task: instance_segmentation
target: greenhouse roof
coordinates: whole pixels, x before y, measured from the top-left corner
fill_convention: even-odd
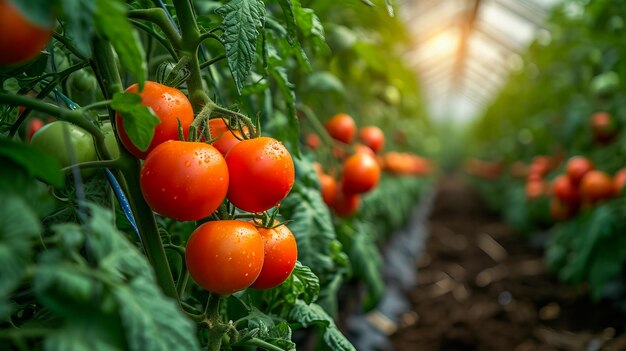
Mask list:
[[[448,120],[465,123],[481,113],[501,87],[509,72],[523,68],[524,63],[520,55],[528,46],[533,39],[550,41],[550,33],[543,25],[551,9],[562,0],[423,0],[419,1],[404,1],[401,12],[414,41],[414,49],[407,54],[409,63],[416,68],[423,86],[431,117],[437,120]]]

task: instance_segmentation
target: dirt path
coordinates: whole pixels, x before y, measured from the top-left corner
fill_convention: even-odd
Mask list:
[[[532,250],[505,224],[487,213],[478,197],[458,179],[449,178],[442,181],[430,221],[430,231],[425,254],[418,263],[418,286],[409,293],[414,313],[413,323],[398,330],[391,339],[396,351],[415,350],[516,350],[626,350],[626,336],[621,335],[626,319],[607,303],[593,306],[583,292],[558,282],[546,269],[540,253]]]

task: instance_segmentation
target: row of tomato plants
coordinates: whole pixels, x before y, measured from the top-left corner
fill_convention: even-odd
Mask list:
[[[605,2],[563,4],[555,9],[547,25],[548,33],[533,43],[524,57],[524,69],[512,73],[503,90],[471,132],[468,140],[472,150],[481,157],[468,159],[465,167],[492,209],[499,212],[521,232],[544,244],[546,262],[561,280],[585,287],[594,300],[609,298],[622,303],[626,297],[626,278],[623,269],[626,259],[624,232],[626,198],[623,191],[626,161],[625,100],[619,93],[624,87],[624,81],[626,52],[617,44],[624,33],[623,19],[626,14],[623,0]],[[551,91],[549,100],[544,96],[545,91]]]
[[[378,258],[378,245],[392,229],[402,225],[427,182],[432,167],[427,160],[407,152],[382,152],[385,136],[374,117],[355,119],[337,109],[363,114],[362,105],[350,101],[367,74],[380,68],[371,59],[373,43],[358,45],[355,34],[344,27],[335,34],[335,48],[327,47],[321,16],[326,13],[333,28],[332,14],[339,13],[332,2],[319,2],[315,11],[295,1],[232,0],[213,4],[185,1],[51,1],[46,3],[2,0],[0,4],[0,79],[2,191],[0,320],[0,346],[19,349],[210,349],[247,347],[289,351],[308,338],[318,338],[317,347],[344,350],[354,349],[335,324],[338,291],[350,277],[364,281],[371,292],[365,307],[373,308],[384,292]],[[388,93],[363,106],[386,120],[396,115],[418,115],[422,113],[414,98],[400,100],[404,94],[418,95],[416,83],[397,81],[408,70],[399,62],[378,79]],[[368,63],[350,84],[342,84],[325,61],[333,48]],[[307,104],[329,94],[334,95],[338,106]],[[403,30],[396,20],[379,9],[369,13]],[[418,149],[404,138],[386,148]],[[359,120],[369,124],[359,130],[361,145],[352,144]],[[314,67],[325,73],[309,82]],[[322,145],[309,142],[313,135],[325,141]],[[323,125],[317,117],[329,116]]]

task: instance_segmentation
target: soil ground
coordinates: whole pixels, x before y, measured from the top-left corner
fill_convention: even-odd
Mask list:
[[[415,350],[425,351],[434,350],[510,350],[515,351],[538,350],[626,350],[626,337],[623,333],[626,318],[607,302],[593,304],[584,290],[560,283],[545,267],[541,253],[530,248],[525,239],[496,217],[490,215],[482,205],[480,198],[457,178],[447,178],[441,182],[430,220],[430,230],[425,253],[417,263],[417,286],[408,293],[414,309],[404,315],[404,325],[390,338],[396,351]]]

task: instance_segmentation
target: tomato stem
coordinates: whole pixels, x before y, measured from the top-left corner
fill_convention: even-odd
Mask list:
[[[175,299],[180,303],[167,258],[153,212],[145,201],[141,192],[139,177],[140,162],[121,147],[119,162],[124,187],[130,203],[145,252],[154,269],[157,281],[165,294]],[[114,94],[122,91],[122,82],[114,59],[113,50],[110,43],[96,36],[93,43],[94,69],[105,98],[109,98]],[[111,123],[115,126],[115,112],[109,107],[109,116]]]
[[[229,325],[223,323],[219,315],[220,303],[224,300],[225,296],[214,293],[210,293],[207,302],[205,312],[208,319],[207,327],[208,325],[208,340],[207,351],[220,351],[223,337],[229,329]]]
[[[278,347],[265,341],[258,338],[252,338],[243,343],[244,346],[253,346],[260,347],[266,350],[273,351],[283,351],[283,348]]]
[[[181,30],[181,43],[180,47],[182,56],[188,56],[190,60],[189,68],[190,74],[187,82],[189,97],[195,112],[200,110],[202,106],[212,101],[204,91],[202,81],[201,71],[198,58],[198,49],[201,37],[194,13],[192,2],[189,0],[173,0],[174,5]]]
[[[177,284],[177,289],[178,295],[182,297],[185,292],[189,279],[190,275],[188,269],[187,269],[185,264],[183,264],[182,270],[183,270],[181,279],[180,277]],[[184,256],[183,258],[183,263],[184,261]]]
[[[181,49],[181,36],[171,22],[163,9],[159,8],[152,8],[148,9],[144,9],[130,10],[128,13],[128,18],[148,21],[156,25],[161,29],[171,45],[174,49],[179,50]]]
[[[226,58],[226,55],[224,54],[217,56],[216,57],[211,59],[209,61],[203,62],[201,65],[200,63],[200,68],[203,69],[212,65]]]
[[[109,100],[105,100],[103,101],[99,101],[85,106],[81,107],[80,111],[86,111],[90,109],[99,108],[99,107],[108,106],[113,101]]]
[[[120,167],[120,163],[116,160],[100,160],[96,161],[90,161],[76,164],[66,167],[62,169],[63,172],[67,172],[71,171],[75,167],[80,169],[99,168],[108,168],[115,169]]]

